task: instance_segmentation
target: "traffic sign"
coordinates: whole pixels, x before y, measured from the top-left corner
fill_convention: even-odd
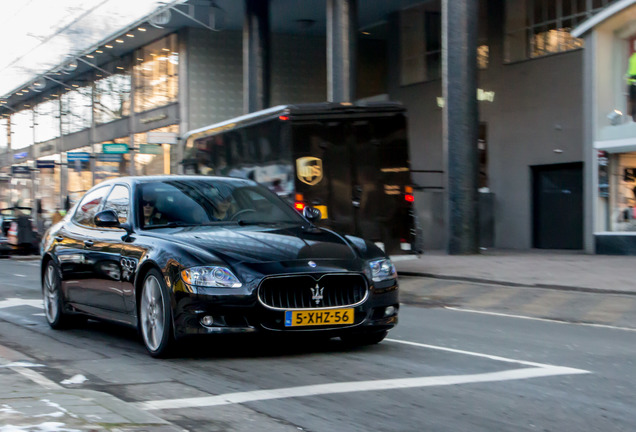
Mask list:
[[[122,154],[108,154],[102,153],[96,155],[97,160],[101,162],[120,162],[122,158]]]
[[[31,169],[27,166],[12,166],[11,169],[12,175],[21,176],[30,176],[31,172]]]
[[[163,150],[162,146],[155,144],[140,144],[139,147],[139,153],[142,154],[156,154],[154,155],[160,154],[164,151]]]
[[[147,143],[152,144],[177,144],[177,134],[173,132],[147,132]]]
[[[86,152],[67,152],[67,161],[71,162],[72,161],[90,162],[90,153]]]
[[[129,152],[128,144],[124,143],[105,143],[107,144],[102,144],[102,149],[103,153],[108,154],[125,154]]]
[[[36,168],[41,169],[46,169],[55,168],[55,161],[49,160],[37,160],[36,163]]]

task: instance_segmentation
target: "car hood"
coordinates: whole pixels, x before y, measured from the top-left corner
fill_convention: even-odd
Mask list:
[[[350,246],[344,238],[332,232],[320,229],[304,230],[301,226],[294,224],[286,224],[273,227],[260,225],[240,226],[205,226],[165,229],[149,231],[147,235],[197,248],[213,254],[222,259],[233,262],[256,263],[304,260],[352,260],[356,258],[355,250]]]

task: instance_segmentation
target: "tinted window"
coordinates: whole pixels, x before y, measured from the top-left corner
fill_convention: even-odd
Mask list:
[[[111,209],[117,212],[120,223],[125,223],[128,221],[129,213],[129,207],[130,201],[129,192],[128,188],[122,185],[116,185],[111,192],[108,197],[104,205],[103,210]]]
[[[109,189],[109,187],[102,187],[86,194],[79,204],[73,217],[73,221],[84,226],[94,227],[94,217],[98,210],[105,196]]]

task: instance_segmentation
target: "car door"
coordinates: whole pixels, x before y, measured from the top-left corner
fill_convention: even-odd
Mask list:
[[[73,303],[81,305],[91,305],[90,295],[86,288],[93,277],[93,264],[87,259],[85,245],[93,243],[96,232],[94,224],[94,217],[100,208],[111,187],[105,186],[90,190],[81,200],[75,209],[70,221],[63,226],[55,235],[56,248],[56,254],[60,262],[62,274],[62,285],[68,300]]]
[[[122,278],[124,272],[121,261],[122,246],[126,232],[120,228],[107,228],[95,226],[93,221],[91,241],[84,242],[84,253],[87,263],[90,263],[92,270],[90,276],[86,279],[82,288],[86,291],[89,298],[90,305],[110,312],[119,313],[125,312]],[[128,187],[122,184],[117,184],[110,191],[100,210],[113,210],[117,212],[120,223],[127,223],[130,212],[130,195]],[[125,318],[116,316],[109,316],[114,319]]]

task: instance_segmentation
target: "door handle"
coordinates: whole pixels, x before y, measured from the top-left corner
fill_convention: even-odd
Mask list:
[[[60,242],[64,240],[64,237],[62,236],[55,236],[54,239],[58,242]]]
[[[88,247],[92,247],[94,243],[92,242],[94,241],[89,240],[85,240],[84,243],[85,246]]]

